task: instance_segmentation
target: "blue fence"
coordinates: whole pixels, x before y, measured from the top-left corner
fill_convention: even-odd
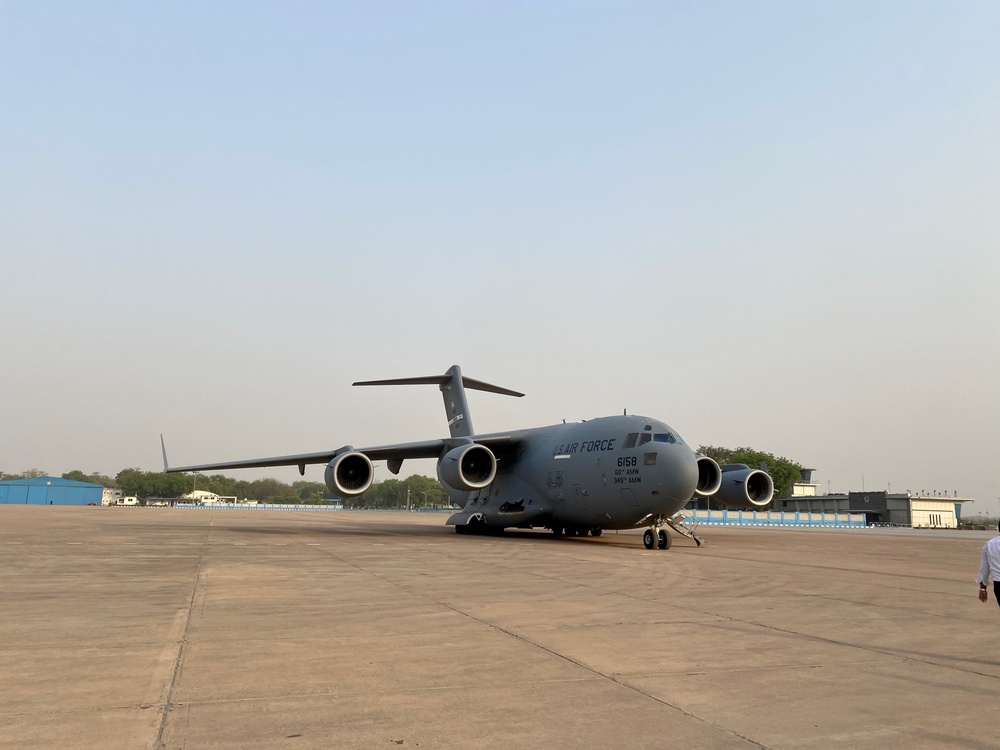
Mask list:
[[[857,527],[866,527],[865,514],[845,513],[791,512],[730,510],[694,511],[686,510],[685,515],[701,524],[710,525],[789,526]]]
[[[264,504],[256,505],[210,504],[206,505],[182,503],[175,503],[173,507],[185,509],[220,510],[288,510],[311,511],[358,511],[400,513],[453,513],[460,509],[457,506],[453,508],[441,507],[415,507],[408,509],[404,507],[376,508],[369,507],[355,508],[345,508],[340,505],[268,505]]]
[[[342,511],[343,507],[339,505],[306,505],[302,504],[292,505],[269,505],[265,504],[251,505],[233,504],[223,503],[202,505],[200,504],[184,504],[178,503],[173,507],[187,509],[216,510],[285,510],[308,511]]]
[[[686,510],[684,515],[702,525],[776,526],[783,527],[799,526],[826,527],[865,527],[865,514],[843,513],[825,513],[729,510],[697,511]],[[284,505],[176,504],[176,508],[208,510],[315,511],[344,511],[341,505]],[[421,508],[418,512],[451,512],[455,509],[439,509]],[[406,509],[382,509],[385,511],[406,512]]]

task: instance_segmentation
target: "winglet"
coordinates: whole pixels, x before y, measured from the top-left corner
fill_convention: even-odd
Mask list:
[[[163,460],[163,469],[164,473],[169,472],[169,468],[163,435],[161,432],[161,444]]]

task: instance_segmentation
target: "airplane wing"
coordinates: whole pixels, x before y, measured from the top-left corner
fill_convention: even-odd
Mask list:
[[[496,450],[513,447],[521,439],[518,433],[484,435],[480,438],[442,439],[359,448],[347,446],[331,451],[210,463],[180,467],[169,466],[162,434],[161,441],[165,473],[285,466],[298,466],[301,474],[307,464],[327,464],[340,454],[351,451],[363,453],[372,461],[386,460],[393,473],[397,473],[402,462],[407,459],[438,458],[448,449],[470,441],[481,444]]]

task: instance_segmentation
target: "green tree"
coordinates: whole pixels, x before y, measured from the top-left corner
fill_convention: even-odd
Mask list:
[[[404,483],[397,479],[388,479],[373,485],[363,496],[365,505],[369,507],[382,508],[397,508],[405,505],[405,496],[406,492]]]
[[[712,446],[699,446],[699,452],[716,460],[720,465],[737,463],[746,465],[752,468],[760,468],[761,461],[765,463],[767,472],[771,475],[774,485],[774,498],[787,497],[791,494],[792,483],[800,480],[802,465],[789,459],[747,447],[741,447],[734,449]]]
[[[319,500],[323,500],[327,489],[325,484],[320,482],[313,482],[302,480],[294,481],[291,486],[294,492],[300,499],[303,503],[312,499]]]
[[[79,470],[74,470],[63,474],[62,473],[61,478],[74,481],[86,482],[103,485],[105,487],[115,488],[117,485],[116,480],[95,472],[88,475]]]
[[[406,508],[409,502],[409,507],[425,507],[450,504],[450,499],[438,481],[419,474],[415,474],[403,480],[392,478],[375,484],[365,493],[358,497],[345,499],[345,507]]]
[[[451,500],[438,480],[421,475],[415,474],[404,480],[411,491],[411,502],[416,507],[431,507],[437,505],[451,505]]]
[[[237,491],[238,480],[221,474],[216,474],[198,478],[198,489],[208,491],[224,497],[234,497],[241,498]]]
[[[12,480],[37,478],[45,476],[48,476],[47,472],[35,468],[33,468],[22,472],[10,474],[0,472],[0,480]]]
[[[175,498],[191,492],[194,484],[194,476],[186,473],[174,474],[168,474],[160,472],[146,472],[139,469],[130,468],[120,471],[116,477],[117,486],[126,496],[133,495],[143,499],[156,497]]]
[[[262,503],[267,503],[270,498],[286,498],[295,496],[295,494],[289,485],[272,478],[265,478],[251,481],[248,485],[246,498]]]

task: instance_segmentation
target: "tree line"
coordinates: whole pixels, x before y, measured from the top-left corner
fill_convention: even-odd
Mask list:
[[[744,464],[752,468],[760,468],[761,462],[765,464],[767,473],[771,475],[773,481],[775,498],[791,496],[792,483],[800,481],[802,465],[789,459],[753,449],[748,447],[741,447],[734,449],[712,446],[700,446],[698,452],[712,458],[721,465],[726,464]]]
[[[63,479],[92,483],[119,490],[126,496],[135,496],[144,501],[159,498],[178,498],[197,490],[207,491],[223,497],[233,497],[271,504],[331,504],[335,501],[324,483],[301,480],[288,484],[276,479],[239,480],[220,474],[169,473],[143,471],[133,467],[121,471],[114,477],[74,470],[60,475]],[[342,500],[345,507],[391,508],[447,506],[451,501],[437,480],[415,474],[405,479],[391,479],[374,483],[364,495]],[[0,480],[35,478],[49,475],[42,470],[33,469],[17,474],[0,473]]]
[[[330,504],[334,502],[324,483],[301,480],[288,484],[275,479],[240,480],[220,474],[206,475],[202,474],[149,472],[134,468],[121,470],[114,478],[95,473],[87,474],[77,469],[61,475],[64,479],[94,483],[121,490],[123,494],[146,500],[154,498],[177,498],[197,490],[207,491],[225,497],[233,497],[271,504]],[[422,475],[415,474],[405,479],[390,479],[375,483],[363,495],[342,500],[345,507],[374,508],[430,507],[450,504],[451,500],[438,481]],[[792,483],[800,479],[801,464],[773,454],[746,447],[732,449],[713,446],[700,446],[698,451],[716,460],[720,464],[741,463],[757,469],[763,461],[773,480],[776,498],[790,496]],[[0,480],[48,476],[37,468],[17,474],[0,473]]]

